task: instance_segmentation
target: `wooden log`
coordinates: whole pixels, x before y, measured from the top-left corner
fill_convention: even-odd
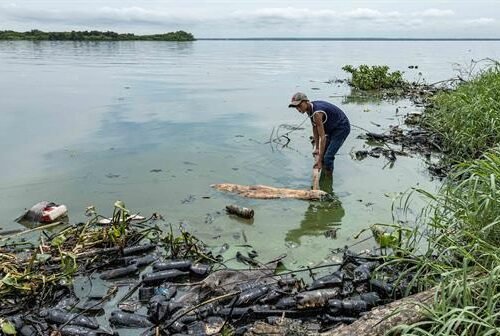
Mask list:
[[[432,288],[427,290],[373,309],[355,322],[349,325],[342,325],[325,333],[321,333],[320,336],[344,336],[353,335],[376,336],[383,336],[392,328],[398,325],[415,323],[424,319],[423,309],[421,305],[428,305],[432,303],[436,289]]]
[[[312,189],[314,190],[318,190],[320,189],[319,185],[319,181],[321,173],[321,169],[315,168],[313,168],[313,177],[312,181],[313,181],[312,185]]]
[[[231,192],[247,198],[266,199],[270,199],[289,198],[305,200],[319,200],[325,197],[327,193],[321,190],[301,190],[282,188],[278,188],[262,185],[254,185],[250,186],[234,184],[215,184],[210,186],[220,191]]]
[[[392,328],[398,325],[415,323],[424,319],[423,309],[421,305],[431,305],[436,291],[435,287],[428,290],[375,308],[353,323],[348,325],[343,324],[327,332],[319,333],[306,329],[300,326],[294,326],[294,321],[286,318],[286,313],[281,322],[271,325],[262,321],[255,322],[244,335],[246,336],[269,335],[278,335],[283,336],[292,334],[292,330],[297,334],[317,336],[352,336],[356,335],[371,336],[383,336]]]

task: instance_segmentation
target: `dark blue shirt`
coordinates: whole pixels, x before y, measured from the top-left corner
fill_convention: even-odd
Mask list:
[[[350,127],[349,120],[343,111],[338,107],[328,102],[324,101],[312,101],[313,111],[310,117],[316,112],[323,111],[324,113],[322,116],[323,122],[323,126],[326,134],[330,134],[336,130]]]

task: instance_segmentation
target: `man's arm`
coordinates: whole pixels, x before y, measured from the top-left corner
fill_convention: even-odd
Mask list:
[[[321,169],[322,167],[323,158],[325,151],[326,138],[324,129],[323,124],[322,116],[322,112],[313,114],[313,134],[315,137],[315,142],[318,153],[316,157],[316,161],[313,168],[317,168]]]

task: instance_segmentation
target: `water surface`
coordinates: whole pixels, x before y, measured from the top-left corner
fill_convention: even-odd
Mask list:
[[[330,250],[355,243],[352,236],[372,223],[393,223],[391,208],[395,196],[416,186],[432,191],[440,184],[427,173],[425,163],[417,156],[399,158],[392,167],[384,158],[354,161],[350,152],[363,148],[364,141],[356,138],[367,129],[378,133],[401,123],[403,115],[416,109],[408,101],[386,102],[349,99],[350,88],[333,80],[347,77],[340,67],[346,64],[387,64],[394,70],[403,70],[407,79],[434,82],[455,76],[454,63],[467,64],[473,59],[498,58],[500,50],[499,42],[437,41],[200,41],[188,43],[149,42],[0,42],[0,110],[2,114],[0,138],[3,145],[0,181],[0,227],[10,229],[20,227],[13,220],[24,209],[43,199],[67,204],[72,221],[84,221],[84,208],[94,204],[103,215],[110,215],[114,201],[121,198],[131,210],[147,216],[154,212],[162,214],[167,224],[184,225],[214,247],[227,242],[232,246],[226,257],[232,257],[240,244],[250,243],[260,253],[263,260],[286,252],[289,264],[316,264],[330,257]],[[305,121],[303,129],[290,133],[290,145],[285,149],[266,143],[280,124],[302,124],[303,116],[286,106],[291,96],[297,90],[306,92],[311,99],[326,99],[342,107],[355,127],[337,156],[332,192],[342,204],[281,200],[249,200],[211,190],[210,183],[264,184],[281,187],[310,188],[312,161],[309,139],[310,125]],[[244,221],[225,215],[223,208],[232,203],[254,208],[254,221]],[[339,226],[337,239],[325,238],[324,231]],[[416,213],[424,202],[417,198],[411,205]],[[373,242],[367,241],[358,248],[370,247]],[[408,69],[408,65],[418,65],[418,69]]]

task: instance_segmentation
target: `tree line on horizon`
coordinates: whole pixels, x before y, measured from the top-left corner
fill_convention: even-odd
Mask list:
[[[110,31],[103,32],[99,31],[82,31],[60,32],[45,32],[35,29],[27,32],[19,32],[8,30],[0,31],[0,40],[27,40],[40,41],[44,40],[59,41],[132,41],[136,40],[151,41],[177,41],[181,42],[188,41],[194,41],[195,39],[192,34],[181,30],[180,31],[149,35],[136,35],[132,33],[118,33]]]

